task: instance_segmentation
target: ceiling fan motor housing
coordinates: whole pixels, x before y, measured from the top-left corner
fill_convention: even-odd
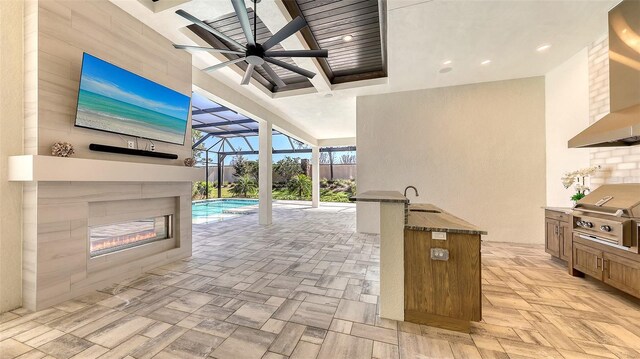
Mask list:
[[[261,44],[256,43],[256,45],[248,45],[246,51],[246,61],[250,64],[258,66],[263,64],[264,62],[265,51]]]

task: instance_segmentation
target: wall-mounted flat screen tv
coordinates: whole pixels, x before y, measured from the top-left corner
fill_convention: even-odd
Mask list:
[[[165,142],[183,145],[190,111],[190,97],[163,86],[88,54],[84,53],[83,57],[75,126]]]

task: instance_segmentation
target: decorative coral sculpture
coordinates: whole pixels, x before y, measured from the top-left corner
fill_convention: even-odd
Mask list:
[[[69,157],[74,154],[74,149],[72,144],[65,142],[57,142],[53,144],[51,148],[51,152],[53,156],[62,157]]]
[[[184,161],[184,165],[188,167],[193,167],[195,164],[195,160],[192,158],[185,158]]]

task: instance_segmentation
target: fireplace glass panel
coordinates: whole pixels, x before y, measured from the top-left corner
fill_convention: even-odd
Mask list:
[[[112,224],[93,226],[89,228],[90,257],[94,257],[111,253],[165,239],[172,237],[171,228],[172,215],[161,216]]]

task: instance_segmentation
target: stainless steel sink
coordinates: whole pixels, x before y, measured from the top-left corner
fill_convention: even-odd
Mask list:
[[[441,212],[437,210],[423,209],[409,209],[410,212],[415,212],[432,213],[441,213]]]

